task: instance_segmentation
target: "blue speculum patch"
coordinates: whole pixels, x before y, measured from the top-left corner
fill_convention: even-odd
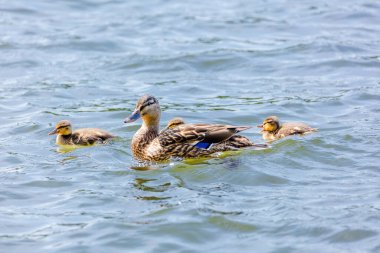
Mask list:
[[[202,142],[200,142],[196,144],[195,147],[204,149],[208,149],[212,144],[213,143]]]

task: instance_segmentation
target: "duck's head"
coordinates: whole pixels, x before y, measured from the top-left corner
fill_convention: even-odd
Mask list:
[[[61,120],[56,124],[55,129],[51,132],[48,134],[51,135],[55,134],[60,135],[70,135],[72,133],[72,129],[71,124],[68,120]]]
[[[136,105],[135,109],[131,115],[124,120],[124,123],[128,123],[133,122],[140,118],[141,117],[144,122],[146,126],[154,125],[158,125],[160,117],[161,112],[160,107],[158,100],[154,97],[149,95],[145,95],[140,98],[136,104]]]
[[[261,132],[265,131],[269,132],[273,132],[277,130],[280,126],[279,118],[276,116],[272,116],[268,117],[264,120],[262,125],[258,125],[259,128],[262,128],[262,130]]]

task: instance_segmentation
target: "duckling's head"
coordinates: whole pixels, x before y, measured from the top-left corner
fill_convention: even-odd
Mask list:
[[[158,125],[161,113],[160,106],[157,99],[154,97],[150,95],[143,95],[138,101],[135,108],[134,112],[128,117],[124,120],[124,123],[128,123],[133,122],[140,118],[140,116],[143,120],[145,125]]]
[[[269,117],[268,117],[264,120],[262,125],[258,125],[259,128],[262,128],[262,131],[273,132],[277,130],[280,126],[279,118],[276,116],[271,116]]]
[[[185,124],[184,120],[181,118],[174,118],[172,119],[168,122],[167,127],[169,129],[174,128],[180,125]]]
[[[68,120],[61,120],[56,124],[55,129],[51,132],[48,134],[51,135],[55,134],[60,135],[70,135],[72,133],[72,129],[71,124]]]
[[[172,129],[180,125],[185,124],[184,120],[181,118],[174,118],[170,120],[167,125],[162,131],[169,130],[167,129]]]

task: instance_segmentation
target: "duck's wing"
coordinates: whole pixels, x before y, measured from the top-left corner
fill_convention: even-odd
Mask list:
[[[237,150],[241,148],[245,148],[249,147],[252,149],[265,149],[269,147],[268,144],[257,144],[252,142],[251,140],[244,136],[235,134],[237,135],[234,135],[230,137],[230,138],[225,141],[216,144],[211,147],[211,151],[212,150],[216,152],[220,151],[233,150]]]
[[[283,125],[277,134],[282,135],[288,135],[303,134],[317,131],[317,129],[315,128],[313,128],[306,124],[301,122],[290,122],[288,123],[284,123]]]
[[[115,137],[115,136],[101,129],[91,128],[85,128],[83,129],[79,129],[73,132],[73,142],[78,145],[92,145],[95,143],[100,142],[98,143],[103,143],[110,139]]]
[[[161,145],[165,146],[175,144],[187,143],[191,143],[195,145],[200,148],[208,148],[211,144],[220,142],[224,141],[228,139],[232,136],[237,133],[245,130],[251,128],[250,126],[233,126],[229,125],[209,124],[183,124],[179,126],[171,129],[167,129],[161,133],[158,137]]]

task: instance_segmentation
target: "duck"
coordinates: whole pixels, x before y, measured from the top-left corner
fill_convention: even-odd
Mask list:
[[[306,124],[301,122],[292,122],[280,123],[279,117],[275,116],[270,116],[264,119],[262,126],[261,124],[256,127],[262,128],[261,132],[264,140],[272,141],[276,140],[292,135],[302,135],[315,132],[319,129],[313,128]]]
[[[71,145],[88,146],[93,145],[96,143],[106,143],[111,139],[117,137],[101,129],[95,128],[88,128],[78,129],[73,132],[70,121],[66,120],[60,120],[56,125],[53,131],[48,134],[51,135],[57,135],[56,140],[56,145]]]
[[[236,134],[252,127],[250,126],[239,126],[216,124],[187,124],[181,119],[170,122],[164,130],[160,132],[159,127],[161,112],[159,101],[154,96],[148,95],[143,95],[137,102],[134,110],[131,115],[124,120],[124,123],[130,123],[142,118],[142,125],[132,138],[131,147],[133,155],[138,161],[164,161],[173,158],[189,158],[206,157],[218,152],[236,150],[246,147],[255,147],[255,144],[246,137]],[[262,145],[257,144],[261,149]]]

